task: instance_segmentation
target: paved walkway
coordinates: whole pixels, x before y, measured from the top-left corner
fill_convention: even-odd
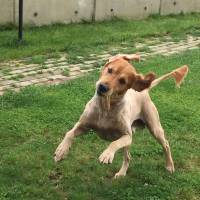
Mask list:
[[[169,38],[165,38],[166,42],[162,42],[158,39],[148,40],[144,43],[137,43],[134,47],[130,47],[130,44],[124,44],[120,47],[115,47],[98,55],[94,54],[90,54],[86,61],[82,56],[77,56],[78,62],[77,64],[69,64],[66,54],[59,55],[58,58],[51,58],[47,59],[39,64],[37,64],[41,59],[41,57],[35,58],[36,62],[34,59],[29,58],[22,60],[15,60],[9,61],[5,63],[0,63],[0,96],[8,89],[18,91],[22,88],[31,85],[53,85],[61,83],[73,79],[91,71],[102,66],[109,57],[114,53],[123,53],[132,52],[135,47],[140,54],[143,61],[149,57],[154,56],[159,54],[167,56],[188,50],[196,49],[200,47],[200,37],[187,36],[187,39],[178,42],[174,42]]]

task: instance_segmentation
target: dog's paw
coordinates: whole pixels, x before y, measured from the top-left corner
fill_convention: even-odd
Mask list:
[[[166,170],[171,173],[171,174],[175,172],[175,169],[173,164],[166,166]]]
[[[118,174],[117,172],[113,178],[115,179],[126,176],[126,172],[120,172],[119,170]]]
[[[69,146],[62,142],[61,144],[60,142],[60,144],[57,148],[54,154],[54,158],[55,162],[57,162],[64,159],[64,158],[68,152],[69,150]]]
[[[102,163],[107,164],[112,163],[114,156],[114,152],[109,149],[107,149],[100,155],[99,160],[99,162]]]

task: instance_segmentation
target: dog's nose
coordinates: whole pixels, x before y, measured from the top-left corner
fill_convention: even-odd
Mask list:
[[[110,88],[106,85],[101,83],[100,85],[99,83],[98,89],[98,93],[106,93],[109,89]]]

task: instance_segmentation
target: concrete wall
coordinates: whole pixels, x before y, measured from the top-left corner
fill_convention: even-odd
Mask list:
[[[0,24],[7,23],[12,23],[14,18],[14,9],[13,5],[14,1],[12,0],[0,0]]]
[[[200,12],[200,0],[24,0],[24,24],[40,25],[44,25],[54,23],[62,23],[79,22],[82,20],[90,21],[94,19],[99,20],[109,19],[114,16],[121,18],[141,19],[146,17],[152,14],[159,14],[163,15],[174,14],[178,14],[182,12],[186,13],[193,12]],[[18,20],[18,0],[0,0],[0,24],[11,23],[16,23]]]
[[[91,20],[91,19],[93,12],[93,0],[24,0],[24,23],[27,24],[42,25],[54,23],[64,23],[79,22],[82,20]],[[15,1],[15,5],[16,9],[15,19],[18,20],[18,1]]]
[[[200,12],[200,0],[160,0],[162,1],[161,6],[160,13],[161,15],[176,14],[185,13],[196,12]]]
[[[159,13],[160,1],[161,0],[97,0],[96,5],[95,19],[98,20],[108,19],[114,16],[121,18],[141,19],[146,17],[152,14],[156,14]]]

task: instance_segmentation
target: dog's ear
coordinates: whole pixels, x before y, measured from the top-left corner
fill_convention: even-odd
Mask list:
[[[140,61],[140,55],[136,54],[120,54],[113,56],[109,58],[109,62],[111,62],[117,59],[123,58],[124,59],[128,61],[132,60],[139,61]]]
[[[132,86],[133,89],[139,92],[144,90],[145,89],[149,88],[152,82],[156,77],[157,76],[153,73],[152,72],[148,73],[148,74],[144,76],[140,74],[136,74],[134,77],[133,81]]]

